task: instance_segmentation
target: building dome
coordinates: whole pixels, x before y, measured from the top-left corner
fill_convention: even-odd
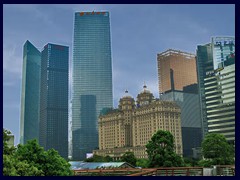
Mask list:
[[[126,89],[125,93],[121,99],[120,97],[119,105],[119,109],[122,110],[132,110],[135,106],[135,101],[133,97],[129,94],[127,90]]]
[[[132,100],[132,96],[128,93],[128,90],[125,90],[125,93],[122,98],[131,98]]]
[[[144,82],[143,90],[138,94],[137,99],[137,107],[140,107],[141,106],[150,104],[152,102],[154,98],[153,94],[149,91],[151,90],[148,90],[146,85]]]
[[[142,93],[146,93],[151,94],[150,90],[148,90],[146,84],[144,82],[143,90],[139,93],[141,94]]]

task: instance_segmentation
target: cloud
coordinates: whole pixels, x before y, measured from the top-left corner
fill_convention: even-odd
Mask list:
[[[8,47],[8,48],[4,46],[3,51],[3,70],[9,73],[13,73],[17,75],[18,75],[19,78],[21,78],[22,62],[22,58],[17,55],[16,50],[16,46],[12,46]]]

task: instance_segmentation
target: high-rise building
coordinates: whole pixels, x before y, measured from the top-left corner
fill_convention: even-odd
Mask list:
[[[41,54],[39,50],[27,40],[25,44],[24,43],[23,54],[23,59],[22,78],[21,101],[21,106],[20,129],[20,142],[21,144],[25,144],[28,140],[34,139],[38,140],[39,136],[39,106],[40,98],[39,100],[40,92],[40,76],[41,58]]]
[[[58,151],[61,156],[68,159],[68,86],[69,48],[65,46],[53,44],[48,43],[44,48],[42,52],[41,61],[41,80],[40,103],[40,145],[47,149],[53,148]]]
[[[220,133],[224,135],[230,141],[235,141],[235,37],[212,37],[211,42],[205,45],[199,45],[197,48],[197,67],[200,96],[201,113],[203,125],[203,129],[204,135],[209,132],[214,133]]]
[[[233,65],[226,66],[218,72],[210,73],[207,76],[204,80],[205,90],[206,106],[206,110],[208,126],[208,133],[214,133],[223,134],[227,140],[234,143],[235,139],[235,64],[231,64]]]
[[[154,99],[153,94],[149,91],[145,85],[143,91],[138,94],[136,104],[134,99],[129,95],[127,90],[124,96],[119,100],[119,109],[114,109],[107,111],[99,116],[99,150],[94,150],[94,154],[113,157],[115,159],[120,159],[123,154],[128,151],[132,151],[137,158],[148,158],[148,155],[146,151],[146,145],[153,135],[159,130],[163,130],[171,132],[174,137],[175,150],[177,154],[182,155],[182,143],[181,124],[181,120],[180,116],[181,112],[179,106],[174,102],[165,101],[159,100]]]
[[[167,101],[175,101],[181,108],[181,126],[182,134],[183,152],[183,156],[188,157],[192,157],[193,153],[192,148],[201,146],[202,134],[202,128],[200,113],[199,102],[199,98],[197,84],[196,60],[194,54],[189,53],[170,49],[166,51],[161,53],[157,55],[158,67],[159,89],[160,95],[160,99]]]
[[[190,53],[174,50],[170,49],[168,50],[158,54],[157,56],[158,68],[159,90],[160,94],[168,92],[173,90],[182,91],[184,86],[186,86],[192,84],[197,83],[196,64],[195,55]]]
[[[200,111],[202,126],[202,132],[203,138],[208,131],[207,119],[206,112],[205,93],[204,84],[204,79],[206,76],[206,72],[213,70],[213,64],[212,47],[210,42],[209,44],[197,46],[197,69],[198,85],[199,95],[200,101],[199,99],[200,105]]]
[[[73,60],[73,84],[72,107],[72,130],[73,160],[82,160],[86,158],[86,154],[91,152],[98,147],[98,122],[97,120],[101,110],[104,108],[109,108],[113,106],[112,87],[112,71],[110,25],[109,12],[76,12],[75,15],[74,25]]]

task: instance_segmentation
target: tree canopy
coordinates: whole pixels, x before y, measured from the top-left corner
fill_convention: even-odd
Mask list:
[[[136,166],[137,159],[136,158],[133,152],[125,152],[121,158],[121,161],[126,162],[134,166]]]
[[[174,167],[183,166],[183,161],[181,157],[175,153],[174,146],[174,138],[172,134],[168,131],[158,130],[152,137],[151,139],[146,146],[149,160],[149,166],[152,167]]]
[[[233,164],[234,162],[234,148],[232,144],[228,143],[226,139],[223,135],[210,133],[206,135],[202,143],[202,151],[204,158],[206,158],[208,162],[208,164],[222,165],[226,165]]]
[[[37,140],[30,140],[24,145],[18,145],[14,151],[8,151],[4,152],[3,157],[3,175],[8,176],[64,176],[73,175],[73,173],[70,169],[70,165],[65,159],[60,156],[56,150],[52,149],[45,151],[37,142]],[[5,149],[6,142],[8,138],[4,138],[8,135],[7,131],[4,131],[3,140]]]

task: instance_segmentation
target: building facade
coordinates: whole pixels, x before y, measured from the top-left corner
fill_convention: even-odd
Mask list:
[[[41,58],[41,54],[39,50],[32,44],[28,41],[24,44],[23,53],[23,57],[22,80],[21,98],[20,127],[20,142],[21,144],[25,144],[28,140],[35,139],[39,140],[39,115],[40,93],[40,78]]]
[[[235,141],[235,37],[214,37],[211,39],[211,43],[204,45],[199,45],[197,48],[197,68],[199,85],[200,95],[201,112],[203,125],[203,130],[204,134],[208,133],[220,133],[224,135],[230,141]]]
[[[177,154],[182,155],[182,141],[181,126],[180,109],[177,104],[173,102],[169,102],[165,101],[155,100],[152,93],[144,87],[144,89],[139,95],[138,94],[136,104],[134,99],[126,92],[125,96],[120,99],[119,104],[119,108],[111,111],[99,117],[99,150],[94,150],[94,153],[98,155],[107,156],[108,155],[118,160],[124,153],[128,151],[132,151],[137,158],[147,158],[147,155],[145,146],[151,138],[159,129],[164,130],[170,131],[173,135],[175,140],[175,150]]]
[[[206,72],[214,70],[213,69],[213,62],[212,47],[211,43],[209,43],[205,45],[198,45],[197,48],[197,54],[196,58],[197,62],[197,73],[198,81],[199,97],[200,107],[200,111],[202,126],[202,132],[203,138],[208,131],[208,127],[206,111],[206,102],[205,95],[204,80],[206,77]]]
[[[68,157],[68,83],[69,51],[69,47],[60,45],[52,44],[48,43],[44,48],[42,52],[41,61],[41,80],[40,103],[40,145],[47,149],[53,148],[58,151],[61,156],[67,159]]]
[[[206,110],[208,126],[208,133],[214,133],[223,134],[229,142],[235,143],[235,63],[230,65],[229,65],[218,71],[214,71],[213,73],[208,72],[207,76],[204,80],[205,93],[206,103]]]
[[[157,55],[158,69],[159,89],[160,95],[160,99],[166,101],[174,101],[180,106],[181,110],[181,128],[182,132],[183,152],[183,157],[192,157],[193,153],[191,148],[199,147],[201,146],[202,136],[202,128],[199,104],[199,97],[197,83],[196,60],[194,54],[189,53],[170,49],[166,51],[161,53]]]
[[[109,12],[75,12],[74,29],[73,56],[73,84],[72,107],[72,155],[73,160],[82,160],[86,158],[86,154],[91,152],[98,147],[98,126],[97,119],[100,113],[103,108],[110,108],[113,106],[112,83],[112,70],[111,49],[110,26],[110,21]]]
[[[184,86],[197,83],[196,64],[195,55],[190,53],[180,51],[171,49],[168,50],[158,54],[157,56],[158,68],[159,90],[160,94],[165,93],[169,91],[175,90],[182,91]]]

